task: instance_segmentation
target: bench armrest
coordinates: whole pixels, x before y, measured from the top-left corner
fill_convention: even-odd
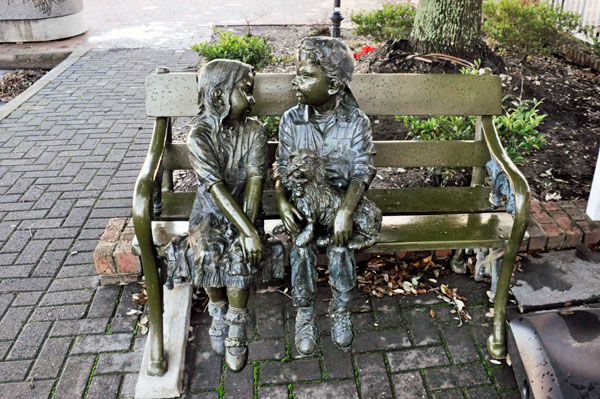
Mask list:
[[[506,191],[504,193],[507,198],[507,211],[513,214],[515,225],[511,233],[511,239],[514,232],[520,235],[519,242],[525,232],[529,220],[530,206],[530,190],[527,182],[523,175],[512,161],[503,148],[497,133],[493,120],[491,116],[482,116],[482,122],[483,132],[494,166],[500,168],[499,172],[504,174],[508,180],[510,187],[505,187]],[[514,194],[514,202],[510,197]],[[492,200],[492,203],[497,206],[498,204]],[[492,193],[493,196],[495,190]]]
[[[146,282],[150,328],[149,334],[150,346],[150,357],[148,368],[148,375],[163,375],[167,369],[166,360],[164,356],[162,314],[161,287],[153,242],[151,225],[152,217],[152,192],[155,180],[159,171],[167,136],[168,117],[157,117],[155,123],[153,133],[147,155],[136,182],[133,197],[133,222],[141,254],[143,271]]]

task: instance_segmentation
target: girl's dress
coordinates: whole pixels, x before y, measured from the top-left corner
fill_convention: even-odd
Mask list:
[[[283,246],[277,241],[271,239],[262,241],[265,246],[264,261],[257,267],[244,260],[239,231],[220,210],[209,190],[215,183],[222,182],[238,204],[242,209],[245,188],[247,179],[257,176],[266,178],[266,163],[267,139],[263,126],[255,120],[249,119],[237,129],[221,129],[217,134],[205,123],[198,121],[193,126],[188,139],[188,146],[190,150],[190,160],[197,176],[198,186],[189,222],[188,234],[177,237],[167,246],[168,278],[177,280],[191,280],[195,287],[219,287],[248,288],[252,280],[260,276],[263,281],[283,277]],[[255,224],[259,233],[263,233],[263,220],[261,211]]]

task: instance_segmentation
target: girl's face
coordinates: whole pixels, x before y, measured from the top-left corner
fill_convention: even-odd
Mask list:
[[[245,77],[234,86],[230,96],[230,111],[227,119],[232,120],[239,120],[243,119],[247,116],[255,102],[253,95],[253,91],[254,77],[252,73],[248,73]]]

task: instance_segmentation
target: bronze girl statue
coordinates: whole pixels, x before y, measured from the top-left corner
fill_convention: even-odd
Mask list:
[[[208,307],[212,322],[209,332],[212,348],[218,355],[224,355],[229,369],[240,371],[247,361],[247,344],[246,327],[249,317],[247,306],[250,282],[258,275],[265,276],[269,270],[278,278],[283,274],[282,248],[270,246],[266,251],[261,235],[263,229],[255,227],[255,223],[260,226],[262,187],[266,172],[267,137],[263,127],[258,121],[248,118],[248,113],[255,102],[253,96],[254,74],[252,67],[242,62],[219,59],[207,63],[197,76],[200,110],[187,138],[192,165],[197,177],[198,187],[189,222],[188,234],[175,238],[167,248],[168,279],[178,281],[189,280],[197,287],[204,287],[209,297]],[[258,273],[260,268],[268,269]]]

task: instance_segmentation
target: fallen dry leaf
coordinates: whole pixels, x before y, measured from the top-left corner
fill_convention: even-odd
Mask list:
[[[430,314],[432,318],[435,318],[436,316],[436,314],[434,310],[432,309],[430,309]]]

